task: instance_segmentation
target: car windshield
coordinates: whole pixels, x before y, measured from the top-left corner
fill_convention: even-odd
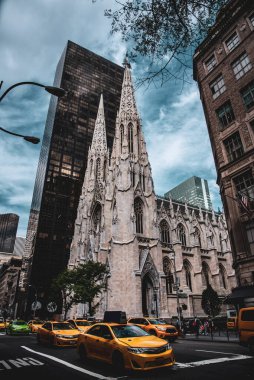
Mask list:
[[[148,319],[149,323],[153,324],[154,325],[158,325],[167,324],[166,321],[162,320],[152,319]]]
[[[90,322],[86,321],[76,321],[76,324],[79,326],[89,326],[92,324]]]
[[[74,328],[68,323],[54,323],[53,326],[53,330],[70,330]]]
[[[113,326],[111,327],[113,331],[115,336],[118,338],[126,338],[135,337],[148,336],[149,334],[139,327],[137,326],[120,325],[118,326]]]
[[[11,324],[16,325],[26,325],[26,322],[24,321],[13,321],[13,323]]]

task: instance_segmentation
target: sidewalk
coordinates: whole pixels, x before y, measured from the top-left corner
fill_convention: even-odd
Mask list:
[[[231,333],[227,334],[226,332],[221,332],[219,335],[217,332],[211,336],[210,334],[205,336],[206,335],[199,335],[197,338],[195,334],[186,334],[185,337],[182,336],[178,338],[182,340],[199,341],[217,342],[232,343],[239,343],[239,337],[235,333]]]

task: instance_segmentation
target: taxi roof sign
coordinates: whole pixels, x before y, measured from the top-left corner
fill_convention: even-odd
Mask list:
[[[104,317],[103,322],[109,322],[107,323],[113,322],[122,324],[126,324],[127,322],[126,312],[122,311],[105,311],[104,313]]]

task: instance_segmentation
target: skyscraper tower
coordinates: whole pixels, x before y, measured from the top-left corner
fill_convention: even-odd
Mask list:
[[[0,252],[13,253],[16,236],[18,225],[19,220],[19,216],[15,214],[11,213],[7,213],[9,214],[0,214]]]
[[[167,198],[171,197],[172,199],[177,201],[186,202],[191,205],[211,210],[212,208],[212,204],[209,191],[208,184],[207,180],[196,176],[192,176],[194,177],[189,178],[172,189],[165,193],[165,197]]]
[[[54,84],[63,87],[68,93],[61,101],[52,96],[49,108],[36,178],[26,240],[25,254],[20,281],[20,288],[24,295],[28,292],[28,283],[36,288],[39,296],[43,297],[42,301],[43,307],[42,314],[46,310],[47,298],[47,291],[53,278],[66,267],[69,259],[70,245],[74,230],[74,224],[85,171],[87,164],[88,148],[91,144],[100,96],[103,92],[105,119],[107,123],[107,144],[111,149],[114,135],[116,112],[119,107],[122,81],[124,69],[104,58],[72,42],[68,41],[57,67]]]

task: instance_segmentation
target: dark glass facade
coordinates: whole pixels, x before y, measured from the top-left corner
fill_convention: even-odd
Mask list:
[[[16,236],[18,225],[19,220],[19,216],[15,214],[11,213],[7,213],[9,214],[1,214],[0,217],[0,252],[13,253]]]
[[[29,282],[38,289],[39,293],[44,294],[44,305],[47,298],[47,293],[52,279],[67,266],[78,204],[87,164],[88,149],[91,144],[96,117],[101,93],[103,93],[108,148],[112,147],[115,128],[116,113],[119,107],[124,68],[117,65],[68,40],[67,45],[58,64],[54,85],[63,87],[69,93],[60,99],[52,97],[49,108],[38,167],[31,209],[31,214],[33,218],[32,229],[38,226],[34,232],[33,244],[30,244],[30,251],[33,251],[33,257],[30,278]],[[28,227],[27,236],[33,236]],[[34,215],[38,215],[38,220],[34,221]],[[30,255],[26,250],[27,257]]]

